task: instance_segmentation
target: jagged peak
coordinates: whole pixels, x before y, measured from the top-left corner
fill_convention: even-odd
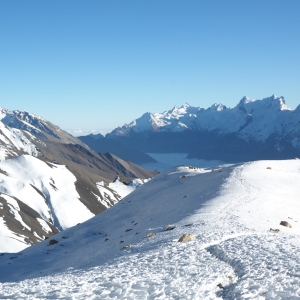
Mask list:
[[[257,101],[257,99],[250,98],[250,97],[245,96],[240,100],[239,104],[245,104]]]
[[[237,106],[239,109],[240,110],[244,111],[246,110],[246,106],[250,104],[254,104],[263,105],[267,107],[272,107],[276,109],[277,110],[290,110],[287,106],[285,100],[283,96],[278,97],[274,94],[269,97],[264,98],[260,100],[261,99],[255,99],[244,96],[240,101]]]
[[[183,104],[180,108],[185,108],[185,109],[190,107],[191,106],[187,103]]]
[[[222,111],[223,109],[227,109],[228,108],[224,105],[220,103],[219,104],[215,103],[213,105],[208,108],[209,109],[213,110]]]

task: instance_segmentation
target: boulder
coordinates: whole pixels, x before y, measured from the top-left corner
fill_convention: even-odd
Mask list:
[[[167,227],[166,225],[165,231],[169,231],[175,229],[175,226],[172,226],[168,225]]]
[[[58,241],[54,239],[52,239],[49,241],[49,245],[53,245],[58,243]]]
[[[183,236],[179,238],[178,242],[186,242],[195,240],[197,238],[192,234],[184,234]]]
[[[290,228],[292,228],[291,224],[290,224],[286,221],[282,221],[281,220],[280,225]]]
[[[125,245],[121,250],[127,249],[133,246],[132,244],[127,244],[129,245]]]
[[[147,234],[146,237],[147,238],[157,235],[155,233],[151,232]]]
[[[280,233],[282,232],[278,229],[276,229],[270,228],[270,232],[276,233]]]

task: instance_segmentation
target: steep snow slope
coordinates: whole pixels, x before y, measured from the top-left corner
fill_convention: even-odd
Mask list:
[[[37,142],[41,142],[31,135],[27,135],[19,129],[11,128],[5,125],[0,121],[0,161],[4,160],[8,158],[13,157],[21,153],[26,153],[35,156],[42,155],[39,149],[32,141],[33,138]]]
[[[46,240],[15,255],[3,254],[0,258],[1,274],[0,297],[14,299],[50,298],[111,299],[298,299],[300,295],[299,271],[300,224],[298,218],[300,214],[299,198],[300,160],[289,161],[261,161],[211,170],[197,169],[190,167],[179,167],[162,173],[126,197],[119,203],[105,212],[82,224],[58,234],[54,238],[58,243],[50,246]],[[185,244],[177,241],[184,234],[194,234],[196,239]],[[291,223],[291,228],[279,225],[282,220]],[[173,225],[173,230],[165,230],[167,225]],[[144,237],[151,232],[156,235],[150,237]]]
[[[76,190],[75,184],[76,178],[65,166],[46,163],[34,157],[28,155],[24,155],[0,162],[0,195],[7,203],[2,204],[0,213],[2,220],[0,227],[0,239],[7,241],[0,244],[0,251],[14,252],[29,246],[33,243],[42,240],[47,236],[51,235],[59,231],[55,228],[65,229],[84,221],[94,216],[79,199],[80,197]],[[37,234],[34,227],[38,227],[42,234]],[[28,215],[34,217],[28,219]]]
[[[59,231],[48,221],[46,221],[34,210],[15,197],[9,196],[1,193],[0,198],[0,252],[15,252],[20,251],[25,248],[34,243],[44,240],[44,238],[53,235]]]
[[[49,220],[58,228],[63,229],[73,226],[94,216],[79,200],[79,195],[76,190],[75,185],[76,177],[63,165],[48,164],[40,160],[28,155],[24,155],[0,163],[0,169],[7,173],[8,176],[1,174],[2,180],[0,187],[0,191],[15,196],[40,214],[44,219]]]

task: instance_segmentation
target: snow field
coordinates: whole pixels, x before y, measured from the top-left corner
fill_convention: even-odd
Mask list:
[[[0,256],[0,266],[6,271],[0,275],[0,297],[12,299],[211,299],[300,299],[300,259],[298,254],[300,249],[300,232],[297,218],[300,214],[299,195],[300,161],[262,161],[227,167],[212,171],[182,167],[163,172],[125,198],[112,208],[84,223],[60,233],[54,237],[59,243],[50,247],[46,241],[33,246],[18,254],[18,258],[11,260],[8,255]],[[179,243],[178,238],[187,233],[194,235],[197,240],[185,243]],[[279,225],[283,219],[291,224],[292,229]],[[173,230],[165,231],[167,225],[175,226]],[[280,233],[271,233],[270,228],[279,229]],[[153,237],[145,238],[149,232],[155,233]],[[130,244],[129,248],[121,249]]]

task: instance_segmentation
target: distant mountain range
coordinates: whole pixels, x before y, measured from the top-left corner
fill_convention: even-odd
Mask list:
[[[25,111],[16,110],[12,111],[0,108],[0,247],[0,251],[16,251],[52,235],[57,232],[75,225],[88,219],[120,201],[122,197],[117,188],[138,178],[142,181],[153,176],[156,172],[145,170],[129,161],[125,161],[110,153],[99,154],[90,149],[87,145],[50,122],[38,116]],[[119,184],[109,185],[117,178]]]
[[[300,104],[294,111],[288,108],[283,97],[273,96],[259,100],[244,97],[234,108],[228,108],[221,104],[215,104],[206,109],[185,104],[179,108],[175,106],[172,110],[161,113],[147,113],[127,125],[114,129],[111,133],[107,134],[106,138],[119,140],[128,147],[146,152],[170,153],[182,152],[189,153],[188,158],[216,159],[233,162],[263,159],[282,159],[293,158],[300,155]]]
[[[124,160],[132,162],[138,164],[142,163],[157,162],[152,157],[141,151],[135,149],[131,149],[127,147],[121,142],[115,139],[106,138],[100,134],[95,135],[91,134],[86,136],[79,136],[78,138],[96,152],[99,153],[105,153],[109,152],[119,157]]]

